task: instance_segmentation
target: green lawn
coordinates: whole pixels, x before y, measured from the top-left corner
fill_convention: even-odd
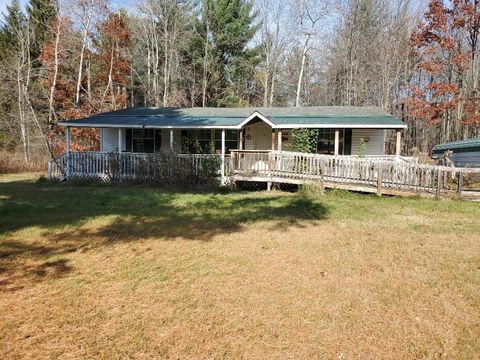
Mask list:
[[[480,352],[480,204],[447,200],[392,198],[333,192],[318,197],[286,192],[250,192],[200,193],[135,186],[78,186],[37,182],[35,176],[0,175],[0,352],[3,358],[239,358],[475,358]]]

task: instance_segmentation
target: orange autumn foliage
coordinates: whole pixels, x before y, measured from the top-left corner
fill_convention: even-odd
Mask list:
[[[69,74],[77,74],[78,63],[72,62],[68,57],[70,51],[64,41],[60,41],[57,55],[59,60],[53,101],[55,110],[56,120],[69,120],[81,118],[105,111],[126,107],[128,98],[126,90],[130,74],[131,62],[128,58],[127,51],[131,43],[125,17],[120,14],[111,14],[99,27],[100,34],[99,38],[92,38],[93,43],[96,47],[95,51],[85,51],[85,58],[96,65],[92,66],[95,72],[91,74],[91,93],[88,97],[85,92],[86,76],[85,70],[81,80],[82,86],[81,101],[75,106],[76,82],[68,78]],[[100,144],[100,133],[98,129],[85,128],[83,129],[71,128],[71,150],[78,151],[98,151]],[[55,38],[44,45],[40,60],[49,75],[40,83],[47,93],[53,83],[55,74]],[[48,133],[48,137],[56,155],[64,152],[66,148],[64,128],[50,124]],[[59,29],[61,38],[74,33],[71,22],[65,18],[59,18],[52,21],[51,28],[54,33]]]
[[[414,68],[417,74],[412,79],[408,88],[409,94],[406,103],[410,115],[420,119],[431,125],[438,123],[448,112],[463,107],[462,117],[458,120],[465,124],[480,123],[479,108],[479,102],[475,94],[478,90],[474,88],[472,92],[465,88],[465,79],[471,70],[473,55],[471,49],[462,46],[462,42],[457,40],[461,32],[467,32],[478,38],[480,22],[480,8],[478,0],[454,0],[451,7],[447,7],[446,3],[440,0],[431,0],[423,21],[412,35],[411,40],[412,49],[411,56],[414,61]]]

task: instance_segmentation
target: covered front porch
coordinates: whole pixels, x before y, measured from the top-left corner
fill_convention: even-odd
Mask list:
[[[248,124],[239,129],[223,128],[193,128],[189,129],[169,128],[125,128],[100,128],[100,153],[152,153],[160,151],[172,150],[180,154],[228,154],[233,150],[293,150],[291,140],[293,129],[276,129],[260,121]],[[385,155],[385,129],[317,128],[318,133],[315,146],[315,153],[329,155],[356,155],[379,156]],[[396,149],[395,156],[400,156],[401,142],[401,131],[396,129]],[[67,152],[70,152],[70,127],[66,127],[66,136]]]
[[[303,129],[314,129],[313,138],[309,138],[310,151],[318,154],[338,156],[387,157],[385,153],[385,140],[387,131],[396,131],[396,152],[391,157],[399,157],[401,149],[401,132],[405,125],[391,116],[377,109],[324,107],[312,108],[273,108],[257,110],[249,109],[234,109],[206,108],[198,109],[156,108],[136,108],[95,115],[87,118],[61,122],[66,129],[66,153],[62,158],[65,162],[65,177],[71,176],[74,169],[86,168],[77,159],[90,159],[88,164],[98,164],[96,159],[117,157],[127,170],[138,159],[153,159],[149,154],[168,152],[183,157],[190,155],[199,159],[205,156],[217,156],[220,160],[219,174],[223,179],[227,176],[228,158],[232,151],[296,151],[295,140],[298,136],[295,131]],[[98,152],[88,153],[75,153],[71,151],[70,128],[96,128],[100,130],[100,148]]]

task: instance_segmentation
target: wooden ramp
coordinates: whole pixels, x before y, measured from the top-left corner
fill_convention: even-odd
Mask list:
[[[447,196],[451,197],[458,196],[471,200],[480,199],[480,192],[474,189],[480,189],[480,169],[472,168],[460,168],[421,164],[412,159],[390,158],[384,157],[378,158],[372,157],[336,156],[267,150],[263,151],[250,151],[234,150],[231,154],[229,169],[230,178],[234,181],[259,182],[266,182],[269,189],[274,183],[296,184],[317,183],[322,189],[332,188],[369,193],[404,196]]]

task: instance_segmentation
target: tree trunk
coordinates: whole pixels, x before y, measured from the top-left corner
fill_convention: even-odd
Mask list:
[[[308,49],[308,45],[311,35],[312,34],[308,33],[306,38],[303,49],[301,62],[299,75],[297,85],[296,95],[295,106],[298,107],[301,105],[301,98],[300,100],[301,93],[301,89],[303,80],[304,70],[306,59]]]
[[[20,129],[23,147],[23,153],[25,162],[28,163],[29,161],[29,151],[27,135],[25,113],[23,103],[23,89],[21,77],[22,70],[23,64],[19,63],[17,69],[17,92],[18,90],[17,104],[19,112]]]
[[[86,47],[86,43],[88,40],[88,30],[90,21],[90,17],[88,17],[88,19],[85,25],[85,27],[82,39],[82,44],[79,63],[78,72],[76,91],[75,100],[75,106],[79,105],[80,98],[80,94],[82,75],[83,70],[84,54]]]
[[[204,56],[203,66],[202,85],[202,107],[206,107],[206,100],[207,82],[208,72],[207,74],[208,68],[208,46],[209,48],[208,38],[210,30],[208,19],[206,21],[206,35],[205,39]]]
[[[163,73],[164,79],[163,100],[163,106],[166,107],[167,105],[168,93],[168,73],[169,51],[168,40],[169,42],[168,33],[168,23],[169,22],[165,21],[164,32],[165,36],[164,43],[164,75]]]
[[[56,21],[57,23],[55,35],[54,56],[54,61],[53,76],[52,83],[50,88],[49,101],[48,125],[51,126],[55,117],[54,100],[56,88],[58,74],[59,60],[58,51],[59,53],[60,29],[60,20],[58,15]]]

